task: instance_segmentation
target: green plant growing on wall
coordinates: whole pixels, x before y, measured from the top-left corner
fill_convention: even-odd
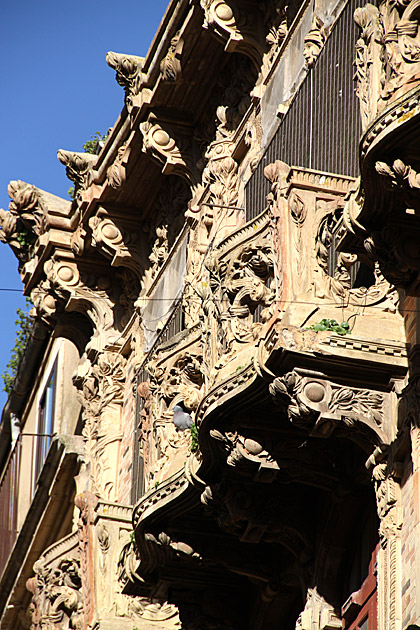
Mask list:
[[[87,140],[83,145],[83,151],[86,153],[95,154],[97,150],[97,147],[100,142],[105,142],[105,141],[109,133],[102,134],[97,130],[94,135],[91,136],[90,140]]]
[[[198,429],[194,421],[190,429],[191,433],[191,438],[192,438],[191,442],[190,451],[192,452],[196,452],[199,450]]]
[[[30,299],[26,298],[26,310],[18,308],[17,311],[18,318],[15,322],[16,328],[16,333],[15,344],[11,351],[11,357],[2,376],[3,382],[4,384],[3,389],[8,395],[11,393],[15,379],[17,375],[20,363],[22,359],[29,340],[33,324],[33,319],[30,314],[30,310],[33,305]]]
[[[317,332],[324,331],[330,331],[340,335],[350,334],[349,325],[348,321],[345,321],[340,324],[334,319],[322,319],[319,323],[311,325],[306,329],[313,330]]]

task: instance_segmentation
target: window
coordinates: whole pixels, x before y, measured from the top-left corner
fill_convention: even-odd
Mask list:
[[[361,587],[357,592],[353,593],[343,607],[342,612],[344,621],[343,630],[377,630],[377,591],[376,570],[377,556],[379,545],[377,545],[370,558],[368,574]]]
[[[51,438],[53,433],[54,423],[55,391],[56,381],[56,364],[54,364],[41,397],[38,410],[38,419],[37,432],[35,444],[34,471],[33,478],[35,484],[44,463],[51,442]]]

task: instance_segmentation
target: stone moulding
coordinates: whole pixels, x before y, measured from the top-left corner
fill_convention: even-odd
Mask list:
[[[163,508],[168,503],[181,495],[190,487],[190,483],[185,475],[185,471],[181,470],[168,479],[162,482],[157,489],[151,491],[140,500],[133,508],[133,522],[134,528],[136,528],[159,509]]]
[[[412,133],[412,123],[420,124],[418,119],[420,112],[420,101],[419,97],[420,87],[415,87],[395,101],[376,118],[370,125],[365,132],[360,142],[361,152],[361,158],[364,160],[372,150],[384,141],[387,142],[387,137],[390,133],[398,130],[406,124],[408,124]]]

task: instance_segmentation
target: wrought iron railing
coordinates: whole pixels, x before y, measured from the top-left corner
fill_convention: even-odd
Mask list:
[[[133,505],[139,500],[144,493],[144,464],[141,449],[140,439],[141,435],[141,413],[144,407],[144,400],[136,393],[136,407],[134,431],[133,456],[132,478],[131,501]],[[183,330],[184,326],[184,313],[181,297],[178,301],[171,315],[148,352],[139,369],[137,375],[137,388],[140,383],[149,380],[149,374],[146,368],[148,363],[157,347],[170,339],[175,335]]]

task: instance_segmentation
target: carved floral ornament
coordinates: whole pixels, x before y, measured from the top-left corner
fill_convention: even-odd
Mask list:
[[[111,51],[106,54],[106,61],[108,65],[116,71],[116,79],[119,85],[124,88],[127,104],[131,104],[131,99],[139,93],[141,84],[143,62],[144,64],[144,58],[132,55],[128,55],[117,53]]]
[[[70,629],[79,630],[83,629],[83,608],[81,588],[81,580],[80,561],[76,558],[63,558],[54,566],[44,566],[42,559],[34,564],[35,577],[27,581],[27,589],[33,594],[32,603],[32,621],[31,630],[65,630]]]
[[[75,183],[77,189],[86,190],[92,182],[93,174],[93,170],[99,156],[88,153],[82,153],[66,151],[61,149],[56,153],[59,160],[66,168],[66,174],[69,179]]]
[[[309,376],[303,376],[294,370],[282,377],[277,377],[269,387],[270,392],[275,402],[286,410],[291,423],[310,432],[311,435],[318,435],[322,437],[329,437],[337,428],[341,428],[353,434],[356,441],[360,438],[364,445],[366,440],[375,443],[387,441],[382,430],[384,395],[373,391],[339,386],[331,383],[323,379]]]
[[[94,490],[100,496],[110,500],[115,500],[115,488],[117,457],[119,444],[122,438],[120,420],[126,374],[126,359],[116,352],[101,352],[93,363],[84,355],[73,378],[83,409],[84,426],[82,431],[85,442],[85,446]],[[105,545],[105,537],[101,542]]]
[[[364,129],[386,105],[395,92],[405,85],[413,86],[417,83],[420,70],[420,42],[418,0],[384,0],[377,9],[371,3],[356,9],[354,17],[361,31],[356,47],[356,75]]]
[[[19,181],[11,181],[8,187],[8,194],[11,199],[8,212],[0,208],[0,241],[9,244],[17,257],[22,263],[26,262],[29,258],[29,249],[36,239],[45,232],[47,223],[47,210],[44,203],[41,192],[37,187]]]

